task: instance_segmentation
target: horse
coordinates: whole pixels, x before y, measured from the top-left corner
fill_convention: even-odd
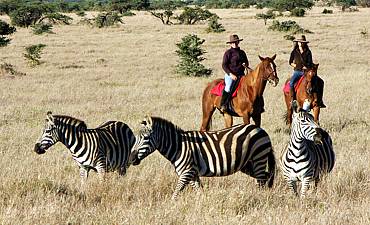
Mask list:
[[[302,77],[297,83],[295,88],[296,92],[296,99],[301,109],[306,98],[310,103],[310,108],[313,109],[314,121],[319,124],[320,107],[317,105],[318,99],[318,94],[321,93],[321,79],[317,76],[317,72],[319,64],[313,64],[312,68],[310,68],[304,71],[304,75]],[[290,79],[289,77],[285,82],[284,89],[284,97],[286,105],[287,110],[285,116],[285,120],[286,124],[290,126],[292,122],[292,113],[293,113],[291,105],[291,96],[289,90],[287,86]]]
[[[243,117],[244,124],[249,124],[251,116],[252,117],[256,126],[260,127],[261,123],[261,114],[264,110],[263,105],[263,93],[268,80],[275,88],[279,81],[276,70],[276,66],[274,62],[276,55],[266,58],[259,56],[260,62],[256,67],[256,68],[246,75],[241,78],[239,82],[239,89],[235,97],[230,100],[227,112],[223,113],[226,128],[231,127],[233,123],[233,119],[232,116]],[[216,108],[221,111],[220,106],[221,96],[218,96],[211,93],[211,90],[216,86],[223,82],[223,79],[216,79],[209,83],[204,90],[202,98],[202,109],[203,113],[200,131],[209,131],[211,126],[212,116]]]

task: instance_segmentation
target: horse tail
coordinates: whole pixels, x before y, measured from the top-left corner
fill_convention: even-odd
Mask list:
[[[203,92],[202,101],[202,110],[203,114],[201,130],[207,129],[205,130],[210,130],[212,123],[212,115],[215,109],[214,104],[212,97],[212,95],[210,92],[216,82],[214,81],[212,82],[207,84],[207,85]]]
[[[269,177],[267,183],[267,184],[270,189],[273,185],[275,176],[276,166],[276,161],[272,147],[271,150],[268,154],[268,171]]]

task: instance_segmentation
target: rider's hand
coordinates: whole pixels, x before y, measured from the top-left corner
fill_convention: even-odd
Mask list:
[[[307,67],[303,66],[302,70],[303,68],[303,70],[307,70]]]
[[[230,78],[231,76],[232,80],[237,80],[237,76],[231,73],[230,74]]]

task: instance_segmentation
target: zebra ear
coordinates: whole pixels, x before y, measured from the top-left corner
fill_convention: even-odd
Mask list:
[[[54,118],[51,111],[49,111],[47,112],[46,121],[48,122],[52,122],[50,123],[54,124]]]
[[[294,113],[298,113],[299,111],[299,106],[297,101],[295,99],[292,103],[293,114]]]

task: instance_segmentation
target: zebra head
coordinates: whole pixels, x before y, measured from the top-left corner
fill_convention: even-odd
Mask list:
[[[141,129],[138,136],[136,137],[136,141],[132,149],[130,157],[130,161],[133,165],[137,165],[140,164],[141,160],[153,152],[157,149],[154,138],[153,131],[153,122],[151,117],[147,117],[141,123],[142,128]]]
[[[48,148],[49,148],[59,141],[59,136],[57,132],[56,126],[54,122],[54,118],[52,114],[53,113],[49,111],[47,114],[45,122],[45,126],[41,137],[37,142],[35,145],[34,150],[37,154],[44,154]]]
[[[315,144],[322,144],[322,131],[319,125],[314,121],[314,117],[307,110],[301,109],[298,106],[298,105],[297,101],[293,101],[292,106],[293,110],[292,125],[291,132],[295,134],[298,138],[303,139],[309,140],[315,142]]]

